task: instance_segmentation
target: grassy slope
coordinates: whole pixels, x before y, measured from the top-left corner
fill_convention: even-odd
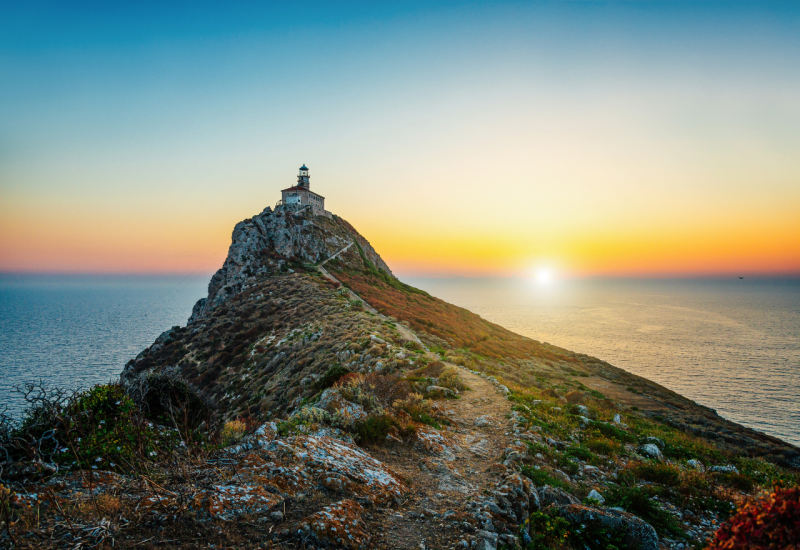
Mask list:
[[[503,378],[510,385],[523,389],[553,387],[563,392],[590,389],[589,380],[596,379],[602,382],[601,386],[613,388],[615,401],[645,409],[649,415],[685,432],[711,440],[721,447],[750,456],[762,456],[779,463],[787,464],[798,459],[798,449],[775,438],[725,420],[714,411],[644,378],[639,377],[592,357],[572,352],[518,335],[467,310],[453,305],[387,276],[368,264],[361,269],[351,267],[359,263],[351,258],[345,263],[329,265],[330,270],[344,284],[352,289],[380,312],[406,322],[430,344],[439,345],[444,353],[457,354],[476,360],[471,365]]]

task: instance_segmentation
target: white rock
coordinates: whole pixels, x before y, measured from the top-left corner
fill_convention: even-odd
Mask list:
[[[597,490],[593,489],[589,493],[587,498],[592,499],[602,504],[606,501],[604,498]]]
[[[705,471],[705,468],[703,464],[699,461],[695,459],[691,459],[687,461],[687,465],[692,468],[701,472]]]
[[[739,472],[737,468],[733,465],[726,465],[722,466],[713,466],[710,470],[714,472],[727,473],[734,473],[738,474]]]
[[[483,415],[477,417],[474,422],[475,427],[492,427],[496,424],[490,415]]]
[[[639,447],[639,452],[643,454],[652,458],[661,458],[662,454],[659,448],[654,444],[650,443],[646,443]]]

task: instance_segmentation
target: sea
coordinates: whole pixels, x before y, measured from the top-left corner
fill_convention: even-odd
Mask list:
[[[800,446],[800,279],[579,279],[542,281],[517,278],[401,278],[408,283],[525,336],[596,357],[676,391],[734,421]],[[205,295],[210,275],[162,276],[11,275],[0,275],[0,409],[4,404],[17,418],[26,404],[19,390],[31,382],[76,389],[117,379],[125,363],[154,341],[165,329],[186,323],[195,302]]]

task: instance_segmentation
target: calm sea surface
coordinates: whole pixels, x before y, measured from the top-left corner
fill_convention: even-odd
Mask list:
[[[600,358],[614,365],[657,382],[716,411],[725,417],[800,446],[800,280],[733,279],[725,280],[588,280],[541,283],[517,279],[409,279],[405,281],[442,299],[468,309],[519,334]]]
[[[800,280],[661,281],[621,280],[568,281],[540,284],[518,279],[405,279],[405,281],[521,334],[593,356],[657,382],[718,411],[723,416],[799,445],[800,441]],[[42,380],[51,384],[76,388],[116,379],[126,362],[150,344],[164,329],[185,323],[196,300],[205,295],[208,277],[26,276],[0,275],[0,401],[18,412],[21,402],[12,389],[25,382]]]
[[[0,404],[6,403],[13,412],[19,412],[22,400],[12,389],[26,382],[43,381],[48,384],[72,388],[89,387],[95,384],[117,379],[125,363],[151,344],[158,335],[172,326],[185,324],[196,301],[205,295],[210,276],[180,277],[66,276],[42,276],[0,275]]]

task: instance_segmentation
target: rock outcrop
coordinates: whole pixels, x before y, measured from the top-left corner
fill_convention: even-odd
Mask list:
[[[200,300],[194,307],[189,323],[197,320],[264,277],[287,272],[302,263],[316,264],[335,255],[351,243],[357,243],[365,258],[389,276],[393,276],[390,269],[369,243],[349,224],[335,215],[332,219],[322,216],[315,216],[310,209],[300,209],[295,206],[278,206],[275,211],[268,207],[258,215],[238,223],[233,230],[232,241],[224,264],[214,275],[209,284],[207,297]]]

